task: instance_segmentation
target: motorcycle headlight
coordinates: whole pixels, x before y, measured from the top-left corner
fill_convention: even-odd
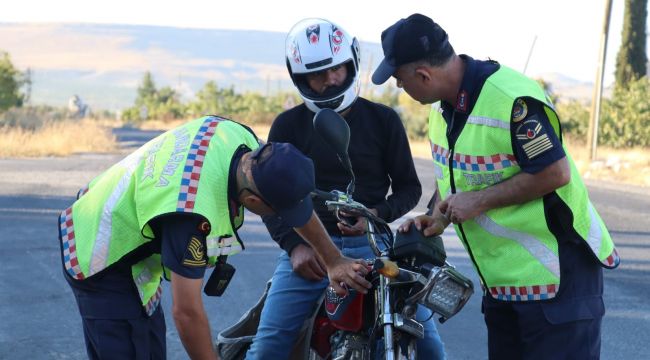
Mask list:
[[[431,272],[426,286],[428,289],[425,296],[422,298],[421,303],[428,308],[442,316],[441,322],[443,322],[459,312],[473,293],[473,282],[448,265],[441,268],[434,268]]]

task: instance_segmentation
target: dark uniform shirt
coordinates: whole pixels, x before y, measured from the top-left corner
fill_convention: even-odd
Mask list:
[[[405,130],[396,112],[388,107],[358,98],[345,118],[350,128],[351,137],[348,151],[356,179],[353,198],[368,207],[377,209],[379,216],[390,223],[411,210],[417,203],[421,195],[421,186],[416,173]],[[314,113],[302,104],[279,115],[274,122],[269,134],[268,141],[289,142],[314,161],[316,188],[327,191],[336,190],[345,191],[351,178],[339,161],[334,151],[313,129]],[[304,242],[291,228],[283,224],[277,217],[265,216],[264,221],[273,238],[285,250],[289,252],[297,245]],[[329,234],[342,235],[336,225],[337,220],[331,211],[327,210],[322,200],[314,199],[314,208]],[[386,198],[389,188],[392,193]]]

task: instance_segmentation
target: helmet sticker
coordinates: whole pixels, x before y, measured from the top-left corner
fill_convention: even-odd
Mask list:
[[[298,46],[295,41],[290,45],[290,51],[292,58],[295,63],[300,64],[301,62],[300,52]]]
[[[306,35],[308,39],[310,44],[316,44],[319,42],[320,32],[320,24],[315,24],[311,26],[309,26],[306,30]]]
[[[344,38],[344,33],[335,26],[332,29],[331,43],[332,49],[332,53],[336,55],[339,51]]]
[[[343,41],[344,35],[342,31],[335,27],[334,26],[332,33],[333,33],[332,40],[335,45],[341,45],[341,44]]]

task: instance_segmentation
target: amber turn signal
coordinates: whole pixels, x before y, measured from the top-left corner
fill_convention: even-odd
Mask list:
[[[398,265],[394,262],[386,259],[376,259],[373,267],[377,272],[386,277],[393,279],[399,276],[400,272]]]

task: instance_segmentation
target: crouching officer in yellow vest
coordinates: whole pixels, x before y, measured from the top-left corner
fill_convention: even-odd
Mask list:
[[[385,58],[373,75],[373,83],[381,84],[391,77],[416,101],[434,104],[429,119],[429,130],[437,188],[429,214],[420,216],[401,225],[399,231],[405,231],[413,224],[427,235],[440,234],[451,222],[479,274],[484,292],[482,308],[488,330],[488,350],[490,359],[598,359],[600,354],[601,322],[604,313],[602,268],[616,268],[619,258],[605,225],[589,200],[586,189],[569,155],[563,145],[559,119],[552,105],[536,82],[494,61],[478,61],[466,55],[456,55],[444,30],[427,16],[415,14],[397,22],[382,33],[382,45]]]
[[[75,203],[59,216],[59,231],[65,276],[72,288],[82,317],[88,356],[92,359],[165,359],[165,323],[160,302],[162,276],[171,281],[174,320],[181,340],[189,356],[196,359],[215,358],[208,321],[202,304],[201,291],[206,267],[216,266],[205,288],[206,292],[221,293],[233,270],[224,258],[243,249],[244,245],[236,232],[243,222],[244,208],[261,215],[277,213],[312,245],[326,266],[331,284],[338,292],[343,293],[342,282],[362,292],[371,285],[363,278],[367,270],[362,262],[345,258],[331,241],[312,209],[310,193],[314,188],[313,163],[288,143],[268,143],[261,146],[252,130],[235,122],[210,115],[193,121],[158,136],[91,181],[87,188],[81,190]]]

